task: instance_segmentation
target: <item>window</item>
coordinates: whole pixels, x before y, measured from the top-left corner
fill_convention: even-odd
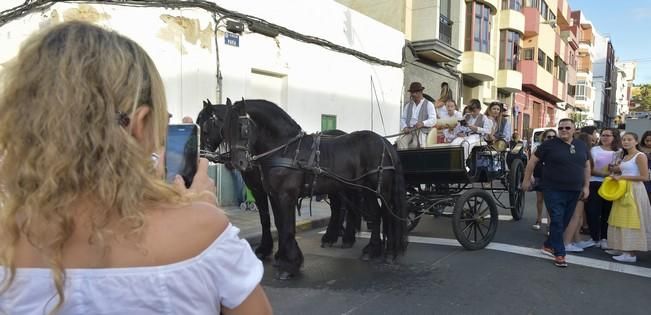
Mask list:
[[[466,20],[466,34],[465,51],[478,51],[486,53],[490,53],[490,40],[491,14],[490,7],[481,3],[472,2],[467,5]]]
[[[500,69],[517,70],[517,66],[519,61],[520,41],[520,37],[518,33],[508,30],[501,30],[500,33],[500,56],[499,67]]]
[[[547,4],[544,0],[542,0],[539,9],[539,11],[543,19],[546,20],[548,19],[549,8]]]
[[[550,20],[554,20],[555,22],[556,18],[556,17],[554,13],[553,14],[551,10],[550,10],[548,15],[548,19]]]
[[[521,11],[522,4],[522,0],[502,0],[502,9],[504,10],[508,9],[517,11]]]
[[[575,99],[578,100],[586,100],[586,91],[587,85],[585,80],[578,80],[577,83],[575,93]]]
[[[440,4],[441,12],[440,14],[444,16],[449,18],[451,13],[451,0],[440,0]]]
[[[321,115],[321,131],[333,130],[337,128],[336,125],[336,115]]]
[[[553,60],[549,57],[547,57],[547,61],[546,68],[547,71],[553,74]]]
[[[533,60],[534,58],[534,48],[525,48],[523,51],[525,61],[526,60]]]
[[[451,0],[440,0],[441,10],[439,21],[439,40],[451,46],[452,32],[452,23],[449,17],[450,17],[451,4]]]
[[[540,66],[544,68],[545,66],[545,60],[546,56],[544,52],[540,49],[538,49],[538,63]]]
[[[557,55],[556,55],[554,60],[555,70],[555,77],[560,81],[564,83],[566,78],[567,66],[567,64]]]
[[[568,84],[568,93],[567,91],[568,96],[572,96],[572,97],[576,95],[576,86],[574,85]]]
[[[539,7],[539,0],[525,0],[524,2],[524,6],[526,7],[530,7],[537,8]]]

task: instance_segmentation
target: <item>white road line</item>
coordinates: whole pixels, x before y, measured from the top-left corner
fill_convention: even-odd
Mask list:
[[[651,278],[651,268],[647,268],[631,265],[584,257],[573,255],[567,255],[566,258],[569,263],[576,265],[633,275],[642,277]],[[542,254],[540,249],[519,246],[507,244],[492,242],[485,248],[487,249],[505,252],[527,256],[552,260],[549,256]],[[414,243],[461,247],[461,244],[455,239],[436,238],[417,236],[409,236],[409,242]],[[360,232],[357,237],[370,239],[370,232]],[[324,230],[318,234],[325,234]]]

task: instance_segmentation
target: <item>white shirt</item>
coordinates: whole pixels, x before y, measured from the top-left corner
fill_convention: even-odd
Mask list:
[[[426,104],[427,108],[427,114],[428,118],[423,123],[425,127],[433,127],[436,123],[436,112],[433,104],[425,99],[423,98],[419,103],[412,107],[412,116],[408,126],[406,121],[407,117],[407,111],[410,104],[414,104],[413,100],[406,104],[402,112],[400,126],[401,130],[409,126],[413,127],[418,121],[420,110],[423,104]]]
[[[246,241],[238,237],[239,229],[229,224],[225,231],[206,249],[198,256],[179,262],[163,266],[97,269],[66,269],[65,302],[59,314],[101,314],[105,315],[132,314],[146,315],[163,314],[219,314],[221,305],[230,308],[238,307],[251,293],[260,282],[263,272],[262,264],[257,258]],[[58,301],[50,270],[45,268],[18,268],[15,279],[8,291],[0,295],[0,314],[48,314]],[[4,268],[0,268],[0,277],[4,277]]]
[[[483,118],[483,126],[477,126],[478,127],[476,132],[474,133],[483,134],[481,135],[487,134],[491,132],[493,126],[493,122],[492,121],[489,117],[485,116]],[[476,116],[478,117],[473,117],[471,114],[468,123],[468,125],[476,126],[477,119],[478,119],[479,115]],[[466,127],[460,126],[460,131],[463,132],[467,133],[471,133],[473,132],[470,128]]]
[[[620,151],[609,151],[605,150],[600,146],[596,146],[591,148],[591,153],[592,159],[594,163],[594,169],[598,171],[604,172],[608,172],[608,165],[615,162],[616,153]],[[603,182],[605,177],[600,176],[591,176],[590,181],[593,182]]]

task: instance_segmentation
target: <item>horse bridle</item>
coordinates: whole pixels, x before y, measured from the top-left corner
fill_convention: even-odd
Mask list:
[[[218,163],[223,164],[230,160],[230,150],[228,150],[228,146],[224,140],[225,138],[223,134],[224,127],[218,129],[222,140],[216,149],[218,151],[202,150],[200,152],[200,156],[205,158],[214,163]],[[210,117],[201,124],[201,130],[207,130],[206,126],[209,122],[213,127],[218,128],[218,119],[215,113],[211,113]]]
[[[252,155],[250,152],[251,125],[256,126],[255,121],[252,120],[248,114],[243,115],[238,115],[238,128],[240,128],[240,134],[239,138],[233,148],[241,150],[245,152],[246,159],[249,163],[253,163],[274,153],[284,149],[293,143],[303,138],[307,134],[301,129],[298,134],[287,142],[274,148],[257,155]],[[240,144],[240,142],[245,142],[245,144]]]

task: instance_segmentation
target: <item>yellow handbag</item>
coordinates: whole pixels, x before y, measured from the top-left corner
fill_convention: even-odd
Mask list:
[[[623,197],[618,199],[613,202],[610,215],[608,221],[609,225],[610,225],[622,228],[635,229],[640,229],[640,220],[637,205],[632,190],[632,185],[626,180],[626,191]]]

